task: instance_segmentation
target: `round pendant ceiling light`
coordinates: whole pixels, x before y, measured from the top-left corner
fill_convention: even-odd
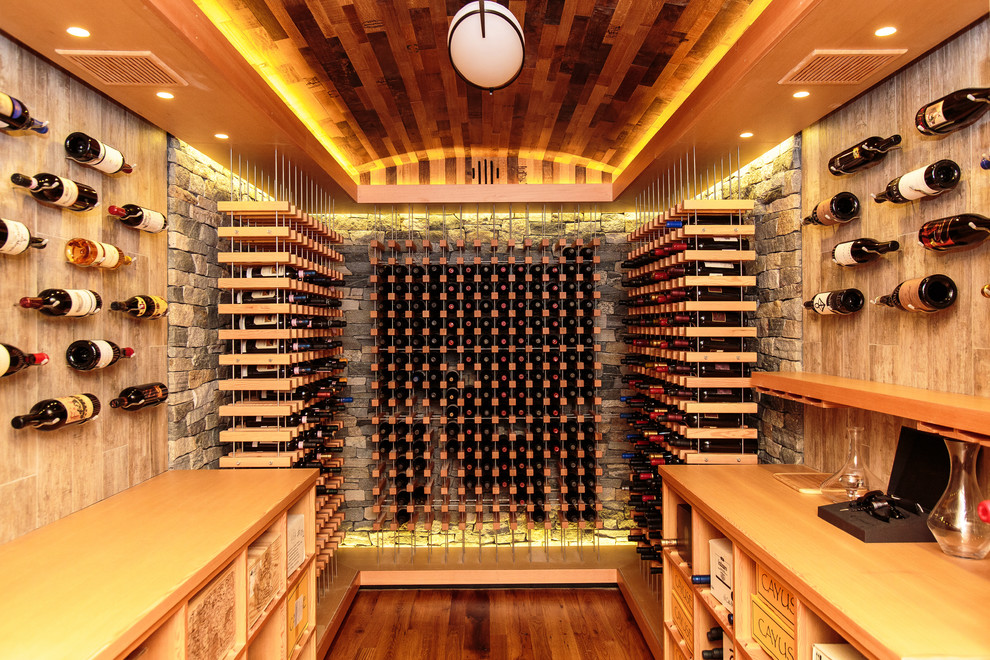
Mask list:
[[[453,17],[448,34],[448,50],[451,62],[456,73],[469,84],[491,91],[507,86],[522,72],[525,44],[522,28],[512,13],[505,7],[492,1],[479,0],[465,4]]]

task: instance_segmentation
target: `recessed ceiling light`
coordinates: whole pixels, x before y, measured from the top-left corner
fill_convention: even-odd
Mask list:
[[[173,99],[175,95],[169,92],[161,91],[159,91],[161,92],[157,92],[156,96],[163,99]]]
[[[66,29],[67,33],[73,36],[78,37],[85,38],[90,36],[90,32],[82,27],[73,26]]]
[[[229,138],[229,135],[224,133],[217,133],[213,136],[218,139],[225,140]]]
[[[795,98],[804,98],[810,96],[810,92],[806,91],[798,91],[791,95]]]
[[[887,26],[876,30],[874,34],[879,37],[884,37],[892,35],[897,32],[896,28],[891,26]]]
[[[742,138],[749,138],[753,137],[754,134],[751,132],[742,132],[739,137]]]

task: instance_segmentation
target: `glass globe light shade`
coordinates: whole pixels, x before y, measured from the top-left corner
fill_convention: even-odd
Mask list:
[[[482,38],[481,21],[481,2],[469,2],[454,15],[448,33],[448,49],[451,62],[457,74],[470,84],[484,89],[493,90],[508,86],[522,71],[525,47],[523,32],[519,23],[510,11],[492,0],[484,2],[485,24],[485,34]]]

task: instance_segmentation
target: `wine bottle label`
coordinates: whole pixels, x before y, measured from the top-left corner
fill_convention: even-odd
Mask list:
[[[929,128],[936,128],[947,121],[946,120],[943,110],[944,101],[940,101],[927,107],[924,112],[924,120]]]
[[[119,265],[121,258],[121,253],[116,247],[108,244],[98,243],[97,244],[102,252],[102,258],[94,263],[93,265],[105,268],[114,268]]]
[[[104,368],[112,363],[114,358],[112,345],[104,340],[92,340],[94,345],[96,346],[98,358],[96,363],[93,368],[96,369],[100,369]]]
[[[65,407],[67,413],[66,417],[65,424],[71,424],[91,418],[95,412],[93,402],[89,397],[81,395],[74,395],[55,399]]]
[[[833,261],[837,264],[843,266],[856,266],[859,262],[856,261],[853,256],[852,251],[854,243],[853,241],[839,243],[833,250]]]
[[[137,316],[141,318],[155,319],[165,315],[167,313],[168,305],[167,301],[157,296],[136,296],[136,306]]]
[[[0,92],[0,115],[13,118],[14,116],[15,105],[13,99],[8,95]],[[11,126],[7,122],[3,122],[0,119],[0,123],[6,126]]]
[[[926,196],[932,196],[940,194],[943,191],[933,189],[926,184],[925,179],[925,172],[928,167],[923,167],[905,174],[900,177],[897,185],[898,192],[907,200],[916,200]]]
[[[7,232],[7,237],[0,249],[0,253],[9,254],[20,254],[26,249],[30,243],[31,234],[25,225],[17,221],[7,220],[0,220],[6,226]]]
[[[65,207],[69,207],[76,203],[79,193],[78,185],[73,181],[59,177],[58,179],[62,183],[63,191],[59,199],[52,202],[56,205]]]
[[[156,233],[161,231],[165,228],[166,220],[163,214],[159,212],[140,207],[143,214],[141,222],[134,228],[151,233]]]
[[[10,367],[11,362],[11,358],[10,354],[8,350],[4,345],[0,344],[0,376],[5,375]]]
[[[263,352],[276,351],[279,346],[278,340],[256,340],[253,342],[246,342],[244,345],[244,350],[241,352],[251,352],[248,348],[248,346],[253,344],[253,346],[256,351]]]
[[[283,277],[285,274],[284,266],[264,266],[259,268],[258,269],[260,277]]]
[[[900,284],[895,292],[895,300],[901,308],[911,311],[915,311],[930,312],[937,310],[925,302],[920,295],[920,290],[922,279],[917,277],[916,279],[906,281]]]
[[[241,371],[241,377],[250,377],[255,374],[263,376],[277,377],[278,373],[278,365],[261,365],[252,368],[246,366],[242,366]]]
[[[811,215],[812,220],[817,223],[823,225],[830,225],[838,222],[832,214],[831,209],[831,199],[827,199],[819,203],[814,210]]]
[[[813,299],[813,310],[819,314],[824,315],[837,314],[838,312],[830,308],[828,304],[828,299],[830,295],[830,292],[823,292],[815,295]]]
[[[93,292],[86,290],[75,290],[69,289],[65,291],[70,296],[70,309],[66,311],[65,316],[85,316],[95,312],[98,308],[97,300]]]
[[[924,247],[931,249],[941,249],[953,247],[956,243],[951,236],[952,220],[954,219],[950,217],[926,223],[922,227],[919,233],[919,240]]]
[[[100,148],[100,153],[96,160],[87,164],[100,171],[109,174],[117,173],[122,167],[124,163],[124,158],[121,152],[114,148],[99,142]]]

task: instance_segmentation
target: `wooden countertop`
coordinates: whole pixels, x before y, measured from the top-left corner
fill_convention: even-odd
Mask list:
[[[762,465],[758,466],[667,466],[660,470],[665,483],[749,555],[766,566],[794,589],[800,599],[847,639],[880,658],[990,657],[990,560],[964,560],[943,555],[937,544],[865,544],[818,518],[817,507],[829,501],[817,494],[800,494],[772,477],[774,471],[794,471],[794,466]]]
[[[141,633],[150,628],[263,529],[316,482],[317,470],[203,470],[167,472],[1,546],[0,547],[0,658],[26,659],[113,657],[124,651]]]

